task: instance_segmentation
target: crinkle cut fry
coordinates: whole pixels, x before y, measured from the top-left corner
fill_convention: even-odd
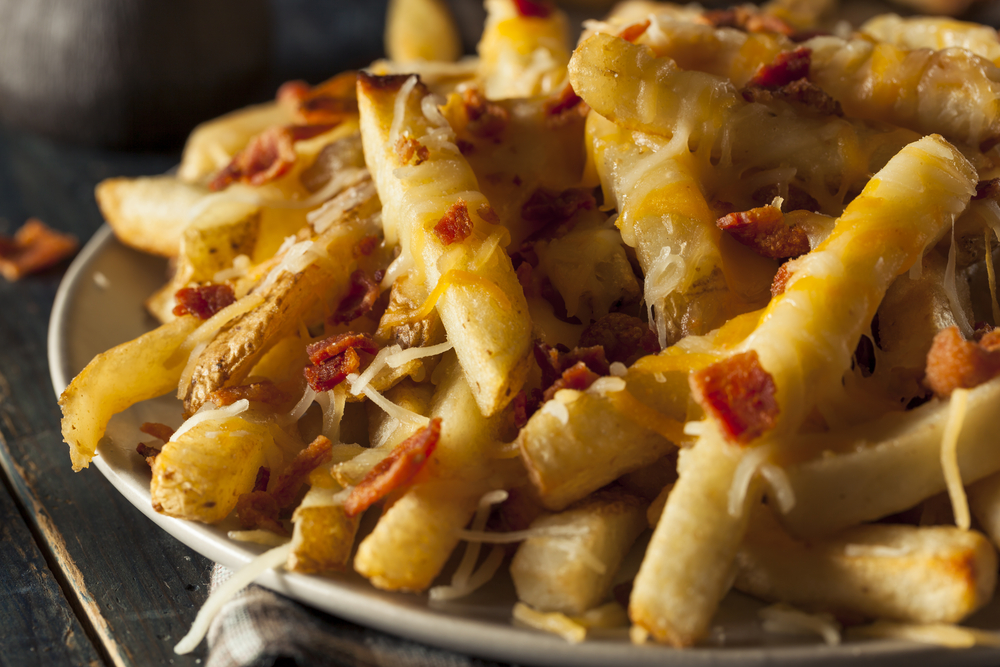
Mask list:
[[[449,281],[448,274],[464,276],[437,292],[436,308],[484,414],[494,415],[509,403],[521,388],[530,365],[531,331],[527,303],[508,256],[501,244],[479,259],[477,255],[490,236],[501,231],[482,215],[488,203],[466,158],[442,145],[442,140],[454,144],[456,136],[442,116],[436,119],[423,113],[428,91],[415,75],[380,77],[362,73],[357,86],[365,157],[383,205],[383,224],[386,242],[400,244],[402,265],[410,264],[406,280],[422,287],[418,298],[427,300],[442,280]],[[427,148],[427,159],[418,164],[408,164],[395,149],[400,137],[407,137]],[[462,212],[462,233],[439,236],[434,227],[453,216],[456,205]],[[451,268],[443,274],[438,261],[448,252]]]
[[[737,354],[753,350],[759,357],[761,367],[773,378],[779,413],[772,428],[761,437],[741,447],[730,443],[711,419],[694,447],[682,453],[680,478],[669,497],[636,580],[630,604],[630,618],[660,640],[687,647],[704,634],[729,581],[727,576],[746,524],[747,505],[757,497],[753,482],[744,497],[730,497],[737,470],[745,455],[762,447],[780,447],[783,437],[794,433],[824,392],[836,390],[862,332],[868,326],[890,282],[916,262],[928,245],[938,240],[967,205],[975,190],[976,172],[960,152],[938,136],[928,136],[906,147],[887,164],[842,214],[832,234],[814,250],[795,261],[784,293],[771,301],[757,329],[733,351]]]

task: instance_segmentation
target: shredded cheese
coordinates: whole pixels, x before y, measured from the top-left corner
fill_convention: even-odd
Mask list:
[[[168,442],[175,442],[185,433],[201,423],[208,421],[228,419],[239,415],[249,409],[249,399],[241,399],[228,406],[221,408],[214,408],[214,404],[210,403],[206,403],[202,405],[201,409],[184,422],[172,435]]]
[[[385,364],[392,368],[398,368],[409,362],[422,358],[436,356],[445,352],[453,348],[454,344],[450,341],[431,346],[423,347],[412,347],[405,350],[401,350],[389,355],[385,359]],[[393,346],[395,350],[400,346]]]
[[[230,539],[237,541],[253,543],[273,547],[280,546],[288,542],[288,538],[267,530],[258,529],[252,530],[233,530],[228,532],[227,535]]]
[[[795,506],[795,498],[794,491],[785,471],[779,466],[770,463],[766,463],[760,466],[759,470],[762,476],[769,485],[780,512],[784,514],[789,512]]]
[[[429,418],[406,409],[390,401],[369,385],[363,389],[363,395],[377,405],[392,417],[401,421],[417,424],[420,426],[426,426],[430,422]],[[351,386],[358,380],[359,376],[353,373],[347,376],[347,382]]]
[[[245,566],[236,572],[206,600],[187,635],[181,639],[175,647],[175,653],[182,655],[189,653],[200,643],[207,633],[212,621],[225,604],[242,589],[251,583],[260,575],[270,569],[279,567],[287,560],[292,548],[290,542],[260,554]]]
[[[771,633],[799,635],[804,634],[818,634],[827,645],[838,645],[841,641],[841,627],[830,614],[810,614],[783,604],[776,604],[760,609],[758,613],[763,631]]]
[[[586,638],[587,628],[560,612],[540,612],[521,602],[516,602],[512,611],[513,620],[528,627],[555,634],[561,637],[570,643],[580,643]]]
[[[957,458],[958,439],[966,413],[968,390],[962,389],[955,389],[951,395],[948,415],[943,438],[940,457],[943,472],[956,523],[959,528],[966,530],[970,528],[971,520],[967,497],[961,478],[961,474]]]
[[[433,587],[429,592],[429,598],[433,601],[441,601],[457,599],[472,593],[492,578],[503,560],[503,550],[497,546],[493,548],[480,569],[472,573],[479,556],[481,544],[479,541],[468,541],[462,558],[454,574],[450,585]],[[480,500],[470,528],[477,533],[484,529],[493,505],[504,502],[508,497],[506,490],[496,490],[484,494]]]
[[[729,492],[728,510],[731,517],[741,517],[752,480],[771,455],[772,447],[768,445],[762,445],[750,449],[743,455],[734,472],[732,485]]]

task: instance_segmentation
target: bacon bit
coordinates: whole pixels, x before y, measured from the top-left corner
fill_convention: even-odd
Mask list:
[[[318,436],[310,445],[298,453],[278,479],[271,490],[267,490],[270,474],[269,468],[263,467],[259,468],[252,492],[240,496],[236,505],[237,516],[243,529],[263,528],[282,535],[289,534],[280,521],[280,512],[293,505],[303,484],[313,470],[330,461],[332,454],[332,442],[323,436]]]
[[[643,320],[623,313],[610,313],[587,327],[581,335],[579,342],[581,348],[600,346],[609,362],[619,362],[629,366],[641,357],[650,354],[654,354],[660,350],[657,336]]]
[[[776,16],[741,7],[704,11],[703,18],[707,23],[716,27],[725,27],[738,29],[746,32],[757,33],[763,32],[772,33],[777,33],[787,36],[791,35],[796,31],[790,25]]]
[[[306,350],[311,362],[317,365],[339,355],[350,348],[357,348],[367,353],[374,354],[378,351],[378,346],[368,334],[350,332],[332,336],[307,346]]]
[[[332,324],[344,324],[352,321],[368,313],[373,307],[380,295],[379,283],[371,278],[363,269],[358,269],[351,274],[348,292],[339,304],[336,311],[328,320]]]
[[[699,404],[721,425],[725,437],[731,442],[746,444],[774,427],[779,411],[775,396],[776,388],[773,378],[760,364],[757,352],[753,350],[726,358],[688,376],[690,387]]]
[[[344,381],[349,374],[358,372],[361,367],[361,360],[357,350],[371,354],[376,354],[378,347],[368,334],[344,333],[307,346],[307,352],[314,365],[305,367],[303,372],[308,384],[316,391],[327,391]]]
[[[175,293],[175,299],[177,303],[173,309],[173,314],[177,316],[192,314],[203,320],[208,319],[224,308],[235,302],[235,296],[232,287],[227,284],[214,284],[210,283],[205,285],[182,288]]]
[[[154,447],[150,444],[140,442],[136,448],[136,452],[143,457],[148,466],[152,469],[154,465],[156,457],[161,453],[161,449]]]
[[[618,36],[623,39],[632,43],[635,43],[647,30],[651,24],[650,19],[647,19],[643,22],[630,25],[621,30]]]
[[[800,256],[810,250],[808,235],[800,228],[786,226],[781,210],[774,206],[769,205],[742,212],[735,212],[718,219],[716,223],[719,229],[727,231],[740,243],[751,248],[759,255],[773,259],[782,259]]]
[[[550,386],[543,393],[543,401],[551,400],[560,389],[570,389],[582,391],[586,389],[601,376],[591,371],[583,361],[580,361],[575,364],[563,372],[561,376]]]
[[[140,427],[140,431],[148,435],[150,435],[166,443],[173,436],[174,430],[172,427],[161,423],[145,422]]]
[[[976,188],[976,193],[972,198],[973,200],[990,199],[997,199],[1000,195],[1000,178],[995,178],[978,182]]]
[[[241,182],[256,186],[260,186],[278,179],[290,170],[297,158],[294,148],[294,143],[313,138],[330,130],[337,124],[322,124],[278,126],[272,127],[255,136],[244,149],[235,155],[227,166],[218,173],[209,184],[209,188],[213,191],[223,190],[234,182]]]
[[[582,103],[582,99],[575,92],[571,84],[567,84],[561,91],[558,96],[545,102],[544,108],[546,115],[553,116],[559,115],[574,108]]]
[[[506,108],[485,98],[476,88],[465,89],[463,96],[463,104],[468,120],[467,129],[473,135],[481,138],[494,137],[503,132],[509,121],[509,113]]]
[[[380,242],[380,238],[375,235],[369,235],[360,240],[354,247],[352,250],[352,256],[355,258],[359,258],[362,256],[370,256],[378,246]]]
[[[584,389],[599,377],[609,374],[610,369],[602,346],[578,347],[571,351],[564,348],[554,348],[536,340],[533,349],[534,357],[540,368],[542,376],[538,398],[543,402],[552,398],[557,390],[564,388]],[[539,405],[528,406],[529,417]]]
[[[399,138],[393,150],[404,165],[419,165],[429,159],[430,155],[429,149],[414,138],[405,136]]]
[[[429,424],[398,445],[391,454],[374,467],[358,485],[354,487],[344,504],[345,514],[349,517],[356,516],[396,489],[410,482],[425,465],[435,450],[440,437],[441,418],[433,418]]]
[[[799,47],[794,50],[779,53],[771,63],[761,66],[749,84],[771,89],[779,88],[799,79],[808,77],[811,61],[811,49],[804,47]]]
[[[304,449],[300,451],[279,477],[274,486],[269,492],[273,496],[279,507],[285,508],[293,504],[302,486],[307,480],[312,471],[329,462],[332,457],[332,442],[321,434]]]
[[[356,93],[357,73],[353,71],[346,71],[312,88],[303,81],[290,81],[282,85],[278,90],[277,99],[279,103],[290,109],[298,122],[306,125],[329,124],[335,125],[358,113]]]
[[[36,218],[31,217],[15,233],[14,238],[0,237],[0,273],[9,281],[14,282],[25,276],[45,269],[74,254],[78,248],[78,241],[72,236],[55,231]]]
[[[513,0],[519,16],[525,17],[548,18],[554,9],[550,3],[539,0]]]
[[[493,224],[500,224],[500,219],[498,215],[495,211],[487,202],[477,207],[477,213],[480,217],[482,219],[488,223]]]
[[[216,390],[209,394],[207,401],[213,402],[216,406],[221,407],[230,405],[241,399],[246,399],[252,402],[262,403],[271,406],[280,406],[289,399],[271,380],[265,379],[260,381],[237,386],[225,387]]]
[[[813,110],[823,115],[843,117],[843,109],[839,102],[832,97],[818,86],[807,79],[798,79],[778,88],[772,89],[752,84],[741,90],[742,97],[748,102],[768,103],[777,100],[785,101],[803,108]]]
[[[970,389],[985,383],[1000,374],[1000,330],[994,330],[984,335],[979,342],[964,340],[957,327],[953,326],[940,331],[934,338],[927,358],[926,373],[924,384],[937,396],[943,398],[950,396],[955,389]]]
[[[792,272],[789,267],[789,262],[785,262],[780,266],[773,279],[770,290],[772,297],[776,297],[784,293],[787,283],[791,276]]]
[[[282,524],[279,519],[281,509],[271,494],[265,491],[252,491],[252,492],[240,495],[235,506],[235,511],[241,527],[245,530],[258,529],[265,529],[280,535],[288,535],[288,532]]]
[[[544,226],[566,222],[580,210],[593,210],[596,206],[596,201],[591,190],[586,188],[572,188],[559,193],[545,188],[538,188],[522,206],[521,215],[524,220]]]
[[[456,203],[452,205],[434,227],[435,236],[445,245],[464,241],[472,232],[473,224],[469,215],[466,202],[460,198]]]
[[[256,475],[254,485],[252,491],[266,491],[270,477],[270,469],[265,466],[260,466]]]

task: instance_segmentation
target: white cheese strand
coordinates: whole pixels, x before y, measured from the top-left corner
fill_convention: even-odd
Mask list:
[[[267,570],[281,566],[287,559],[292,547],[290,542],[262,553],[244,567],[237,571],[207,599],[196,617],[189,632],[178,643],[173,650],[181,656],[195,649],[207,633],[212,621],[222,608],[233,596]]]
[[[249,409],[249,399],[241,399],[228,406],[221,408],[209,408],[213,403],[205,403],[200,410],[183,423],[173,434],[167,442],[176,442],[179,437],[199,424],[206,421],[228,419],[237,416]]]
[[[955,389],[950,398],[949,411],[942,442],[940,458],[944,476],[955,519],[956,525],[963,530],[969,530],[971,523],[970,511],[967,498],[961,478],[961,473],[957,458],[957,448],[959,435],[966,415],[968,390],[962,389]]]

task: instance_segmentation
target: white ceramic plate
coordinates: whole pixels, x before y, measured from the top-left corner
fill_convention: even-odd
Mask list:
[[[756,620],[758,603],[737,594],[729,595],[716,619],[713,637],[726,645],[715,644],[682,651],[654,645],[633,646],[622,632],[592,638],[575,646],[551,635],[511,626],[510,611],[515,597],[508,577],[497,577],[488,587],[461,601],[431,606],[425,596],[388,593],[374,589],[359,575],[346,575],[333,579],[270,571],[257,582],[307,604],[355,622],[418,641],[487,658],[536,665],[575,665],[601,667],[616,665],[687,667],[691,666],[767,664],[782,665],[886,665],[984,665],[1000,663],[1000,651],[983,649],[953,651],[898,642],[880,641],[826,647],[810,639],[794,640],[761,632]],[[143,300],[165,282],[165,262],[121,246],[106,225],[92,238],[70,267],[57,294],[50,322],[48,346],[52,382],[58,394],[94,355],[137,336],[156,325],[143,309]],[[201,554],[228,567],[239,568],[261,551],[259,547],[227,539],[226,529],[172,519],[153,512],[150,501],[148,468],[134,450],[141,437],[138,427],[144,420],[178,425],[181,420],[179,401],[167,397],[138,405],[112,420],[107,433],[115,444],[101,448],[94,464],[128,500],[159,526]],[[1000,604],[995,603],[972,619],[974,626],[1000,628]]]

